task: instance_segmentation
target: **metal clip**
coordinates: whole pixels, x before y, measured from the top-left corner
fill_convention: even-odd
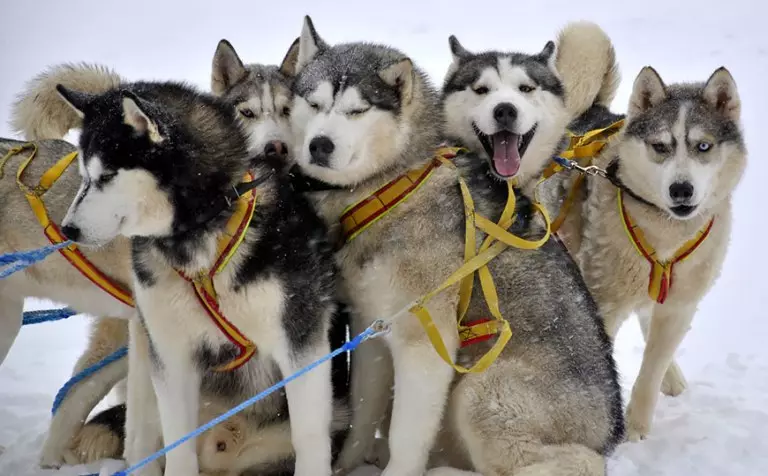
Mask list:
[[[370,327],[374,332],[365,339],[366,340],[378,337],[385,334],[389,333],[391,329],[390,323],[386,322],[382,319],[378,319],[372,323]]]

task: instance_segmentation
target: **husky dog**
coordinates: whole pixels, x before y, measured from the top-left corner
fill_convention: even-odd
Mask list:
[[[564,147],[563,138],[566,125],[595,104],[610,104],[620,79],[611,42],[600,27],[590,22],[573,22],[560,31],[557,44],[549,42],[541,52],[535,55],[489,51],[474,53],[463,47],[455,36],[448,38],[453,61],[446,75],[442,92],[447,136],[487,160],[494,175],[503,180],[514,178],[522,186],[538,178],[545,164]]]
[[[668,395],[679,395],[687,384],[672,356],[689,328],[698,304],[718,277],[727,251],[731,227],[731,197],[743,174],[746,164],[746,152],[740,125],[740,102],[735,81],[725,68],[718,68],[705,83],[666,85],[654,69],[646,66],[635,79],[623,130],[593,163],[606,170],[613,180],[589,176],[559,234],[573,253],[598,304],[608,333],[612,338],[631,313],[637,313],[647,342],[642,364],[627,410],[628,437],[636,441],[648,435],[659,390]],[[667,277],[666,297],[652,298],[649,291],[651,264],[636,248],[622,222],[622,212],[628,216],[642,233],[656,260],[669,263],[684,249],[692,249],[686,243],[698,237],[703,240],[683,261],[675,263]],[[622,118],[597,105],[571,128],[577,133],[605,126]],[[570,188],[576,173],[563,173],[552,179],[553,185],[546,185],[561,199]],[[622,189],[624,212],[619,209],[616,186]],[[712,222],[707,236],[701,236]],[[555,212],[559,205],[553,202],[551,206]]]
[[[552,239],[535,252],[508,248],[488,265],[496,280],[501,311],[513,330],[513,336],[495,363],[485,373],[458,375],[435,352],[416,318],[399,311],[434,288],[463,264],[465,211],[454,170],[441,166],[411,197],[338,251],[343,295],[352,304],[352,335],[359,333],[377,319],[395,315],[390,333],[382,340],[369,341],[352,354],[352,399],[354,406],[352,430],[337,464],[342,472],[359,466],[373,450],[376,425],[387,407],[391,386],[394,382],[394,400],[389,437],[390,458],[384,476],[413,476],[423,474],[427,466],[448,465],[489,475],[530,474],[604,475],[605,457],[623,437],[621,398],[609,340],[602,327],[596,307],[568,253]],[[298,173],[325,183],[326,190],[310,193],[329,225],[336,226],[343,211],[404,172],[432,161],[443,124],[438,93],[408,57],[391,47],[367,43],[327,44],[318,34],[308,16],[299,40],[294,91],[296,96],[291,117]],[[459,155],[454,161],[469,181],[479,213],[494,219],[500,215],[506,196],[506,186],[491,178],[487,163],[471,155]],[[460,351],[456,326],[458,291],[454,286],[426,305],[452,356]],[[521,194],[513,233],[531,238],[544,232],[540,219],[531,217],[529,203]],[[489,348],[488,341],[462,349],[458,356],[460,362],[474,361]],[[488,311],[478,291],[470,304],[467,320],[485,317]],[[442,424],[445,433],[430,464],[429,456]],[[443,467],[431,474],[448,474]]]
[[[101,317],[93,322],[87,348],[73,369],[73,375],[128,343],[128,324],[125,319],[135,311],[99,289],[57,253],[41,263],[0,282],[0,330],[0,363],[10,347],[20,327],[23,299],[28,296],[47,298],[65,303],[78,310],[96,316],[112,315],[118,318]],[[100,423],[110,417],[96,418],[84,426],[87,416],[115,385],[127,376],[127,359],[123,358],[109,365],[72,389],[52,419],[40,459],[42,467],[59,467],[62,463],[73,464],[86,463],[107,457],[120,457],[124,431]],[[60,97],[54,88],[57,83],[93,93],[99,93],[125,82],[121,77],[103,66],[82,64],[65,64],[50,68],[30,81],[14,107],[13,124],[28,139],[63,137],[72,128],[80,128],[82,120]],[[0,184],[4,207],[0,222],[0,231],[7,246],[0,251],[9,252],[47,244],[41,228],[14,180],[16,169],[28,151],[5,161],[6,174]],[[119,237],[108,246],[97,249],[81,249],[88,259],[117,283],[130,290],[132,286],[129,241]],[[63,156],[77,150],[75,146],[61,140],[38,140],[36,156],[21,178],[25,184],[34,185],[43,173]],[[60,223],[79,186],[80,178],[72,165],[43,197],[51,218],[56,223]],[[274,134],[274,128],[262,125],[271,121],[267,117],[244,124],[251,146],[255,143],[268,144],[268,140],[287,141],[285,131]],[[336,404],[342,406],[347,390],[346,356],[342,354],[332,361]],[[340,315],[334,321],[330,337],[334,348],[342,345],[346,338],[345,315]],[[257,76],[251,75],[232,86],[255,94],[260,90]],[[267,84],[261,86],[283,94],[285,78],[273,74]],[[0,157],[24,142],[3,139],[0,143]],[[285,149],[265,152],[270,156],[285,160]],[[269,70],[273,67],[252,65],[254,69]],[[227,89],[223,91],[225,99],[234,98]]]
[[[43,261],[0,281],[0,362],[4,358],[20,328],[25,297],[37,297],[63,303],[78,311],[101,317],[93,322],[88,351],[76,363],[73,374],[97,362],[127,342],[127,324],[125,320],[134,314],[135,310],[101,289],[83,275],[59,253],[54,253]],[[73,436],[96,405],[127,373],[127,361],[123,358],[105,367],[85,383],[72,388],[51,421],[49,434],[44,444],[40,462],[43,467],[57,467],[73,458],[69,450]],[[50,244],[24,195],[15,181],[16,171],[32,150],[27,150],[9,157],[2,166],[4,172],[0,181],[0,244],[0,252],[4,253],[45,246]],[[129,290],[131,286],[130,251],[127,240],[120,238],[98,250],[81,250],[90,262],[108,275],[111,280]],[[20,180],[31,187],[39,182],[41,176],[61,158],[77,149],[64,140],[35,140],[36,153]],[[43,197],[50,219],[55,223],[60,223],[79,186],[80,179],[75,166],[69,166]],[[0,138],[0,157],[6,156],[11,149],[22,146],[25,142]]]
[[[249,147],[252,153],[258,154],[287,156],[289,152],[287,144],[290,138],[290,126],[289,121],[292,100],[290,68],[294,61],[298,43],[292,45],[280,66],[255,64],[244,64],[233,47],[226,39],[219,41],[213,60],[211,86],[212,92],[235,106],[237,116],[247,130],[249,138]]]
[[[304,197],[293,193],[276,169],[275,161],[250,157],[245,132],[232,113],[231,104],[178,83],[125,83],[102,94],[87,94],[58,85],[56,89],[83,121],[78,161],[82,184],[62,223],[62,232],[73,241],[86,246],[101,246],[119,236],[130,237],[138,318],[131,322],[125,459],[132,465],[147,455],[161,435],[166,444],[178,439],[197,427],[202,392],[227,396],[235,401],[260,390],[280,377],[292,374],[329,352],[328,332],[334,311],[335,271],[325,226]],[[295,475],[331,474],[332,391],[330,365],[326,363],[286,386],[287,409],[277,394],[255,405],[252,411],[274,416],[290,409],[291,439],[296,452]],[[247,171],[255,176],[257,208],[240,244],[230,257],[228,265],[212,277],[219,308],[228,321],[256,344],[259,353],[241,368],[223,374],[215,370],[239,354],[195,296],[194,288],[183,278],[206,272],[218,259],[217,244],[231,215],[233,187],[238,198]],[[166,456],[165,476],[198,474],[198,461],[194,442],[184,443]],[[152,380],[162,432],[154,422],[151,389],[145,386],[149,376]],[[160,474],[160,464],[147,465],[143,474]]]

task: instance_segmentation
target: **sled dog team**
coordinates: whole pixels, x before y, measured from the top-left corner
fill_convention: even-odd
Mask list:
[[[380,319],[391,320],[387,333],[343,354],[135,473],[144,476],[332,475],[348,473],[368,462],[382,467],[385,476],[604,475],[607,457],[624,439],[639,440],[649,435],[658,394],[681,394],[687,383],[673,358],[701,299],[717,279],[726,253],[731,227],[731,198],[746,165],[737,85],[723,66],[701,83],[667,84],[651,66],[638,73],[625,114],[608,110],[621,79],[613,45],[597,24],[575,21],[538,52],[477,51],[452,36],[448,40],[452,60],[440,90],[406,54],[389,46],[367,42],[335,43],[306,16],[301,33],[278,66],[244,62],[229,42],[221,40],[213,57],[210,93],[178,81],[130,81],[101,65],[61,63],[32,78],[14,106],[12,122],[25,140],[0,139],[0,252],[7,253],[71,239],[76,244],[0,282],[0,363],[18,334],[25,297],[49,298],[95,317],[89,343],[74,373],[127,344],[129,354],[74,387],[52,419],[41,457],[43,468],[121,457],[131,466],[237,404],[336,349]],[[620,326],[633,312],[639,317],[647,345],[638,377],[626,406],[622,400],[611,342]],[[123,402],[87,420],[93,408],[115,387]],[[73,127],[80,130],[78,146],[61,140]]]

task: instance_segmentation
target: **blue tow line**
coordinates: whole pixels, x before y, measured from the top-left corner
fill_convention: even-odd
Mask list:
[[[56,414],[64,399],[71,389],[74,386],[83,380],[92,375],[111,363],[121,359],[126,356],[128,351],[127,347],[122,347],[98,362],[82,370],[70,378],[61,388],[56,394],[51,411],[53,416]]]
[[[0,279],[5,278],[16,272],[24,269],[44,259],[49,255],[54,252],[71,245],[71,241],[68,240],[58,244],[46,246],[41,248],[25,251],[12,252],[0,255],[0,266],[6,266],[0,272]]]

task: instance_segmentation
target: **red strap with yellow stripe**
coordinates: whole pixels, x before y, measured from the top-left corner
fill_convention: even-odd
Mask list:
[[[17,184],[24,194],[43,230],[45,235],[52,244],[59,244],[67,240],[57,226],[50,219],[42,197],[59,178],[77,157],[77,152],[68,153],[43,174],[37,186],[30,187],[23,183],[21,178],[26,168],[36,155],[37,149],[36,145],[31,143],[11,149],[3,159],[3,163],[12,156],[26,151],[30,151],[28,155],[20,165],[17,171],[16,178]],[[135,307],[135,303],[130,292],[103,273],[85,257],[75,244],[73,244],[65,248],[58,250],[81,274],[100,288],[128,306]]]
[[[237,369],[246,363],[257,351],[255,344],[224,316],[220,309],[213,281],[214,276],[225,268],[247,234],[248,228],[254,213],[256,204],[256,194],[254,190],[249,190],[236,201],[234,213],[227,223],[223,234],[217,244],[217,256],[209,271],[201,273],[193,278],[188,277],[182,271],[177,270],[178,274],[191,283],[199,302],[216,325],[227,338],[237,348],[237,356],[231,361],[214,370],[219,371],[229,371]],[[253,177],[250,173],[245,176],[245,181],[253,181]]]
[[[649,284],[648,291],[650,298],[662,305],[669,295],[673,281],[673,269],[674,265],[686,259],[702,244],[709,234],[714,223],[714,216],[702,229],[697,232],[696,236],[689,240],[680,247],[669,261],[661,262],[656,257],[656,251],[647,241],[642,230],[634,222],[626,209],[623,199],[623,190],[618,189],[617,197],[619,212],[625,231],[638,253],[647,260],[651,267],[649,275]]]

